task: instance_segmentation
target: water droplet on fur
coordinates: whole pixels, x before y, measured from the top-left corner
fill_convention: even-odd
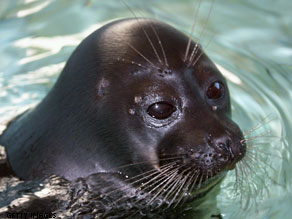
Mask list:
[[[140,96],[135,96],[135,103],[139,103],[142,99]]]
[[[136,112],[132,109],[129,109],[129,114],[134,115],[135,113]]]

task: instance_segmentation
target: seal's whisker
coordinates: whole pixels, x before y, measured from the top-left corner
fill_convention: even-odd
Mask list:
[[[185,176],[182,188],[182,191],[179,197],[178,199],[177,197],[176,205],[175,203],[174,208],[178,207],[181,203],[182,200],[185,196],[187,192],[186,191],[188,187],[187,181],[188,182],[190,180],[189,175],[192,173],[190,172]]]
[[[263,133],[265,134],[255,136],[247,137],[249,136],[245,137],[244,141],[246,142],[246,143],[258,140],[260,140],[258,139],[263,140],[268,139],[270,142],[270,139],[276,139],[281,140],[282,138],[278,136],[265,135],[268,133]]]
[[[177,175],[177,169],[173,170],[175,171],[171,171],[170,176],[169,176],[162,182],[157,186],[146,194],[146,197],[150,195],[151,193],[152,195],[153,190],[154,190],[161,185],[163,185],[163,186],[163,188],[168,185],[167,184],[173,180],[171,179]],[[129,217],[131,217],[137,214],[139,211],[144,209],[148,205],[149,205],[156,199],[159,194],[155,194],[154,197],[151,198],[143,208],[138,210],[133,214]],[[143,200],[139,200],[135,202],[135,205],[138,201],[139,202]],[[162,184],[165,183],[166,180],[166,184]]]
[[[179,180],[177,180],[180,174],[178,174],[178,172],[179,168],[177,168],[175,173],[169,177],[166,181],[168,181],[156,192],[155,196],[149,201],[153,201],[159,195],[163,197],[163,202],[166,202],[168,198],[168,196],[172,193],[172,189],[170,188],[175,188],[175,186]],[[167,192],[167,195],[163,195],[163,194]]]
[[[152,182],[154,181],[156,182],[152,184],[149,186],[151,187],[155,185],[161,181],[162,180],[168,177],[166,173],[170,174],[176,171],[178,169],[176,168],[170,168],[162,172],[157,176],[152,178],[141,186],[141,190],[143,186],[144,187],[148,185]],[[156,179],[157,181],[155,181]],[[158,177],[158,180],[157,179]]]
[[[160,181],[166,179],[164,178],[168,178],[168,174],[171,174],[177,171],[177,167],[171,167],[166,169],[162,172],[160,172],[160,173],[155,179],[153,178],[152,178],[148,181],[142,184],[144,185],[140,186],[141,189],[147,185],[148,185],[153,181],[155,181],[153,184],[151,184],[149,188],[150,188],[155,185],[159,183]],[[153,188],[149,193],[149,194],[152,193]],[[156,180],[157,177],[158,179],[157,181],[154,180]]]
[[[240,168],[240,164],[238,163],[235,168],[235,179],[234,190],[237,191],[238,191],[238,186],[241,186],[242,184],[241,178],[242,180],[240,173],[239,175],[239,171],[238,169]]]
[[[262,159],[264,159],[263,156],[259,155],[259,153],[269,156],[274,156],[279,158],[280,159],[285,159],[281,156],[276,154],[271,155],[271,154],[258,148],[253,148],[251,149],[250,149],[246,152],[246,156],[252,158],[256,159],[254,160],[259,159],[264,162],[268,165],[270,165],[265,162],[265,160]],[[273,170],[275,169],[270,166]]]
[[[160,188],[156,193],[154,193],[155,195],[149,200],[147,204],[151,204],[159,195],[163,194],[163,191],[167,191],[169,186],[172,185],[170,184],[176,181],[174,179],[177,177],[178,173],[178,169],[177,169],[170,173],[171,174],[167,177],[165,177],[166,179],[151,190],[151,193],[157,189]],[[163,198],[164,198],[163,200],[165,201],[166,200],[164,196]],[[163,185],[162,186],[162,187],[159,186]]]
[[[202,36],[205,32],[207,24],[210,18],[211,12],[213,8],[214,2],[214,0],[212,0],[207,17],[203,25],[202,30],[199,35],[199,39],[201,39]],[[192,63],[194,63],[189,65],[190,67],[190,65],[195,66],[196,63],[202,55],[203,54],[203,50],[201,53],[198,58],[197,58],[195,62],[193,62],[193,60],[195,56],[195,55],[198,51],[201,46],[195,46],[189,59],[189,62]],[[207,44],[207,46],[205,47],[207,47],[209,43],[210,43],[214,36],[214,34]]]
[[[240,191],[240,187],[242,186],[242,179],[244,174],[243,173],[243,172],[238,169],[242,168],[240,164],[238,163],[235,168],[235,174],[236,178],[235,179],[235,183],[233,189],[234,190],[233,194],[237,197],[238,195],[238,191]]]
[[[250,180],[246,174],[245,172],[242,176],[241,185],[237,187],[238,191],[237,195],[238,194],[240,198],[240,205],[245,207],[243,208],[245,208],[249,205],[250,199],[251,197],[249,196],[253,196],[254,190],[256,188],[252,188],[254,187],[254,184],[251,183]],[[247,197],[247,199],[244,199],[243,193],[244,194],[250,194]],[[246,169],[242,167],[240,167],[243,169]],[[243,190],[244,188],[248,190]],[[245,205],[244,203],[245,201]]]
[[[202,47],[200,44],[197,43],[195,44],[190,56],[188,65],[186,66],[190,67],[191,66],[193,61],[195,57],[198,52]]]
[[[201,38],[205,32],[207,24],[210,18],[212,10],[213,10],[214,2],[214,0],[211,0],[211,5],[209,9],[207,17],[203,25],[202,31],[201,32],[199,36],[200,41],[201,39]]]
[[[270,180],[274,183],[278,184],[278,183],[274,181],[274,179],[270,178],[268,171],[267,172],[267,168],[266,166],[270,167],[268,168],[274,171],[275,172],[277,172],[278,171],[267,162],[266,161],[265,159],[264,161],[262,156],[251,156],[249,153],[245,158],[245,162],[249,161],[249,163],[250,163],[265,173],[265,177],[267,177],[271,179]],[[261,163],[265,165],[260,165]],[[248,168],[251,168],[249,165]],[[261,177],[258,178],[262,179]],[[260,161],[262,162],[257,162]]]
[[[129,43],[127,42],[125,43],[135,52],[140,56],[147,62],[152,65],[152,67],[156,68],[156,66],[147,58],[133,46]]]
[[[194,188],[197,183],[198,178],[200,174],[200,173],[199,169],[195,169],[194,175],[195,179],[194,179],[190,188],[190,192],[193,191]]]
[[[118,170],[133,166],[140,165],[148,164],[150,162],[148,161],[152,161],[156,163],[154,164],[158,164],[156,160],[144,160],[146,161],[144,161],[133,163],[128,164],[119,166],[114,168],[116,169],[120,169]]]
[[[131,184],[133,185],[144,180],[145,179],[151,177],[149,176],[154,176],[156,174],[161,174],[161,172],[166,172],[170,169],[171,169],[173,164],[175,164],[175,162],[174,162],[161,166],[160,171],[159,171],[156,169],[151,170],[135,176],[125,180],[125,182],[130,182],[129,185]],[[105,195],[109,195],[118,190],[121,190],[125,188],[128,188],[128,185],[124,185],[126,186],[120,187],[114,190],[107,193],[105,193]],[[138,180],[131,182],[134,178],[135,180],[137,177],[138,179]],[[145,176],[141,178],[138,178],[141,177],[141,176]],[[150,175],[145,175],[148,174]]]
[[[200,53],[196,60],[193,62],[192,66],[194,67],[197,63],[203,54],[204,54],[203,49],[204,48],[202,48]],[[213,34],[208,41],[205,47],[205,50],[207,48],[212,41],[214,37],[214,32]]]
[[[155,27],[153,26],[151,22],[150,21],[150,25],[156,37],[161,49],[164,59],[164,60],[166,67],[170,67],[169,66],[166,54],[161,40],[157,32]]]
[[[269,123],[270,122],[276,119],[276,117],[272,117],[271,115],[273,114],[269,114],[266,116],[253,127],[252,127],[246,131],[243,132],[244,136],[247,136],[251,134],[249,133],[251,133],[258,129],[263,127]]]
[[[251,160],[247,157],[244,157],[246,158],[239,162],[237,166],[241,169],[240,170],[237,175],[238,177],[236,181],[235,187],[234,187],[236,195],[240,196],[240,201],[243,208],[247,209],[250,203],[250,198],[253,197],[253,201],[256,202],[256,198],[260,195],[264,195],[263,194],[264,191],[268,193],[269,193],[269,190],[266,184],[264,179],[260,176],[259,177],[258,173],[254,170],[255,168],[249,164],[254,165],[265,172],[265,177],[269,177],[269,175],[263,167],[257,165],[258,162]],[[250,180],[252,179],[256,179],[259,181]],[[265,189],[259,189],[259,185],[261,186],[260,187]],[[247,191],[243,191],[243,189],[247,189]]]
[[[170,207],[175,201],[176,201],[177,197],[180,193],[182,190],[184,186],[186,181],[188,178],[189,173],[188,172],[187,176],[183,176],[183,172],[181,175],[182,176],[180,180],[179,179],[180,185],[176,190],[176,192],[172,200],[169,204]]]
[[[180,180],[183,176],[184,172],[185,172],[191,169],[191,167],[190,167],[188,168],[184,171],[181,173],[177,175],[176,180],[175,178],[173,182],[170,186],[170,189],[167,191],[168,190],[164,191],[168,193],[164,196],[164,198],[165,202],[169,197],[171,197],[175,191],[176,186],[179,182]],[[171,206],[169,204],[167,208]]]
[[[245,161],[244,160],[242,164],[245,164],[242,166],[246,169],[246,173],[249,173],[245,175],[250,177],[247,177],[245,178],[248,178],[248,182],[247,186],[249,191],[249,194],[252,194],[252,197],[255,198],[257,197],[259,192],[261,192],[260,188],[259,190],[258,188],[258,184],[257,184],[253,181],[251,180],[250,176],[251,176],[252,173],[253,175],[258,177],[258,174],[247,164],[249,163]],[[261,177],[259,179],[261,180],[261,184],[262,184],[266,187],[264,182]]]
[[[154,183],[150,185],[152,186],[158,183],[162,180],[166,178],[168,176],[164,174],[168,172],[169,172],[170,167],[169,169],[165,170],[164,172],[160,172],[159,175],[156,176],[152,178],[148,181],[144,183],[135,189],[138,191],[146,190],[142,188],[154,181]],[[121,197],[121,198],[115,201],[117,203],[125,199],[125,197]],[[142,200],[137,200],[137,201],[133,203],[135,204],[141,201]],[[146,196],[146,197],[151,194],[151,190]],[[170,173],[174,172],[176,169],[174,171],[170,170]],[[129,183],[132,184],[136,184],[137,182],[133,183]],[[149,178],[149,176],[146,177]],[[161,177],[162,176],[164,177]]]
[[[175,195],[175,192],[178,188],[178,186],[177,186],[180,182],[181,178],[182,180],[183,175],[181,174],[177,174],[176,176],[171,183],[170,185],[169,183],[169,188],[167,189],[169,189],[167,194],[164,198],[164,200],[168,200],[170,198]],[[167,208],[169,208],[171,205],[169,201]]]
[[[240,201],[242,204],[243,197],[241,193],[243,192],[244,180],[246,177],[246,181],[245,182],[249,180],[248,175],[247,173],[246,175],[246,170],[243,166],[242,163],[238,163],[236,167],[237,176],[234,187],[233,186],[234,193],[233,193],[237,198],[239,195]]]
[[[197,19],[200,9],[202,0],[200,0],[197,8],[195,14],[193,23],[191,28],[191,32],[190,32],[188,41],[185,53],[184,60],[182,61],[186,62],[190,47],[192,39],[193,34],[194,34],[196,23],[197,25]],[[191,60],[191,59],[192,58],[188,59]]]
[[[159,170],[155,169],[145,172],[136,176],[132,177],[125,181],[130,182],[132,183],[129,184],[133,184],[133,185],[146,179],[152,176],[152,178],[155,174],[159,174],[157,175],[160,176],[166,173],[174,168],[176,168],[172,166],[177,163],[176,162],[172,162],[172,163],[167,164],[161,167]],[[138,178],[138,180],[132,182],[131,181],[131,180],[135,179]],[[143,176],[145,177],[140,178],[138,177]],[[153,179],[149,180],[152,181],[153,181]]]
[[[165,153],[164,152],[163,157],[168,157],[168,156],[172,158],[172,156],[176,155],[174,156],[179,157],[186,155],[187,155],[186,151],[185,153],[180,153],[179,155],[176,153]]]
[[[149,25],[151,28],[156,38],[159,45],[164,59],[164,63],[166,67],[170,67],[169,66],[167,58],[164,47],[157,31],[156,32],[156,28],[153,26],[152,21],[149,21]],[[144,17],[143,13],[140,12],[140,13],[142,16],[143,17]],[[163,63],[161,62],[160,62],[161,64]]]
[[[147,67],[141,64],[134,61],[130,61],[123,58],[118,57],[117,60],[118,61],[128,64],[136,65],[137,66],[142,68],[147,69]]]
[[[197,189],[200,189],[203,179],[204,174],[202,174],[200,178],[199,185],[198,184]],[[204,172],[205,172],[205,171],[204,170]]]
[[[191,177],[190,176],[188,181],[185,189],[187,191],[184,193],[189,194],[191,194],[193,186],[194,181],[193,179],[197,174],[197,169],[195,169],[195,172],[191,174],[193,175]],[[182,198],[180,205],[183,205],[187,199],[187,196],[186,198]]]
[[[141,28],[151,47],[159,62],[159,63],[163,65],[162,61],[152,41],[148,34],[143,25],[140,25],[140,22],[135,13],[128,5],[124,0],[121,1],[126,5],[126,6],[135,18],[137,22]]]

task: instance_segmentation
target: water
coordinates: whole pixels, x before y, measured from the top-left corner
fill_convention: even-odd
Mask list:
[[[250,191],[243,189],[250,188],[246,184],[242,186],[243,196],[234,197],[234,172],[230,173],[222,186],[222,190],[217,200],[224,218],[286,218],[291,215],[292,197],[292,124],[291,109],[292,105],[292,0],[260,0],[256,1],[248,0],[217,0],[212,8],[211,1],[203,0],[198,17],[198,24],[194,35],[206,48],[206,53],[219,65],[227,79],[231,93],[233,117],[243,130],[247,131],[259,124],[259,128],[252,132],[248,136],[261,136],[250,143],[258,150],[257,159],[258,166],[254,166],[256,173],[249,173],[244,181],[257,188]],[[52,1],[48,0],[37,1],[33,0],[1,0],[0,6],[0,132],[5,128],[5,122],[18,113],[36,104],[45,96],[56,80],[70,54],[83,38],[100,26],[113,19],[133,16],[123,3],[113,0],[77,0],[73,1],[59,0]],[[140,16],[152,17],[169,23],[189,34],[198,2],[194,0],[176,1],[177,0],[141,1],[127,1],[128,5]],[[247,200],[249,211],[239,210],[245,206]],[[208,19],[210,7],[212,11]],[[244,204],[240,204],[241,198]]]

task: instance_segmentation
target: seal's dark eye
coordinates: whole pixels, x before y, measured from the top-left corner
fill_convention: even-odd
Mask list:
[[[160,120],[165,119],[171,116],[172,113],[176,111],[176,108],[172,105],[168,103],[164,102],[158,102],[149,106],[148,110],[147,108],[147,113],[152,117]]]
[[[224,87],[223,83],[219,81],[216,81],[212,83],[209,87],[206,93],[207,97],[210,99],[218,99],[223,95],[224,91]]]

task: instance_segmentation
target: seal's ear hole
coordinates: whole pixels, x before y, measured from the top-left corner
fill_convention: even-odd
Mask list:
[[[218,99],[223,96],[224,92],[225,88],[224,90],[224,85],[223,83],[219,81],[216,81],[212,83],[208,88],[206,92],[207,97],[210,99]]]
[[[176,111],[176,107],[169,103],[165,102],[158,102],[153,104],[148,107],[147,112],[151,117],[161,120],[166,119],[172,115],[172,113]]]

